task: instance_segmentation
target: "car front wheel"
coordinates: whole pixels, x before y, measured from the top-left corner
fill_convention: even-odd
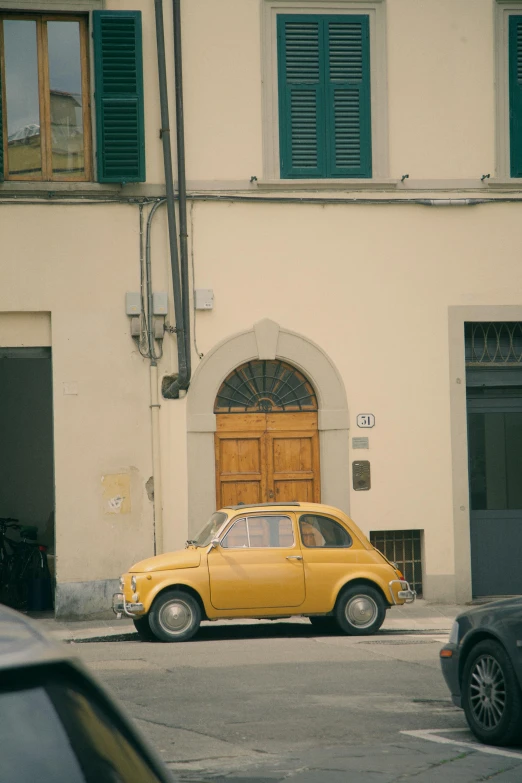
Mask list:
[[[154,641],[156,638],[150,627],[148,615],[133,619],[134,626],[139,636],[142,641]]]
[[[344,633],[351,635],[370,635],[377,632],[384,621],[386,614],[386,606],[383,598],[377,589],[365,585],[348,587],[338,599],[335,613],[338,624]]]
[[[462,703],[468,724],[474,735],[483,743],[503,746],[518,743],[522,738],[522,694],[511,662],[504,648],[496,641],[489,639],[478,643],[472,650],[465,664],[462,685]]]
[[[149,625],[156,638],[164,642],[178,642],[187,641],[195,635],[199,628],[201,620],[201,610],[197,601],[190,594],[177,590],[171,590],[161,594],[155,600],[149,613]]]

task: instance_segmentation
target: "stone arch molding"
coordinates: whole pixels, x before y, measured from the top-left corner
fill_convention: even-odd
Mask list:
[[[214,435],[217,417],[213,414],[215,398],[222,382],[234,368],[250,360],[277,358],[288,362],[305,374],[314,386],[318,401],[318,424],[320,433],[321,487],[322,502],[337,506],[349,512],[349,417],[345,388],[341,377],[332,361],[321,348],[304,336],[282,328],[269,318],[255,323],[252,329],[237,334],[219,343],[206,355],[194,374],[187,397],[188,483],[189,535],[195,534],[216,508]]]

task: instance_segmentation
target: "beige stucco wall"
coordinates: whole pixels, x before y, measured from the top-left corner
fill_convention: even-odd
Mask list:
[[[60,581],[98,580],[113,575],[131,560],[151,552],[151,506],[143,486],[151,474],[148,376],[128,334],[128,322],[124,307],[124,291],[139,289],[138,210],[129,206],[2,206],[2,258],[0,269],[0,310],[5,324],[10,320],[5,314],[14,312],[13,323],[21,310],[51,312],[53,368],[57,545],[57,574]],[[102,477],[114,474],[128,475],[131,498],[128,513],[108,513],[102,498]],[[10,328],[2,330],[2,346],[17,343]],[[122,548],[119,540],[129,542]]]
[[[495,124],[494,4],[492,0],[389,0],[385,3],[387,59],[386,65],[389,122],[390,176],[396,179],[409,172],[410,180],[478,179],[494,170]],[[187,173],[190,181],[248,181],[252,175],[260,176],[263,170],[263,142],[262,85],[266,53],[262,49],[263,0],[187,0],[182,4],[186,123],[190,134],[187,149]],[[143,8],[146,55],[145,83],[155,85],[157,72],[154,47],[153,6],[136,0],[106,0],[109,8]],[[157,137],[157,113],[147,89],[148,170],[152,182],[161,170]],[[166,39],[171,41],[171,10],[169,3],[165,4]],[[337,3],[335,9],[364,5],[350,1]],[[314,3],[318,13],[329,6],[324,0]],[[286,3],[286,9],[300,3]]]
[[[453,395],[447,308],[474,305],[517,306],[522,273],[518,257],[522,231],[517,204],[435,208],[413,205],[221,203],[197,201],[191,206],[189,243],[195,266],[194,287],[214,288],[215,310],[194,315],[198,350],[205,355],[218,343],[266,318],[312,341],[329,356],[344,382],[350,417],[350,436],[369,435],[370,451],[352,451],[352,459],[371,459],[372,491],[350,493],[350,513],[364,530],[418,528],[424,529],[427,596],[454,599],[455,515],[459,514],[457,561],[466,542],[465,447],[455,450],[454,407],[462,414],[463,396]],[[38,313],[38,338],[24,315],[0,321],[0,344],[52,344],[53,362],[58,581],[63,584],[112,580],[131,563],[153,552],[153,510],[145,485],[152,473],[149,368],[131,339],[124,304],[125,291],[139,291],[139,245],[138,206],[122,204],[1,204],[0,314]],[[390,198],[425,195],[458,198],[464,179],[477,197],[490,194],[479,176],[495,171],[494,8],[493,0],[388,0],[385,4],[389,177],[411,176]],[[206,189],[250,188],[250,192],[277,198],[282,191],[251,188],[247,181],[263,169],[263,0],[184,0],[182,7],[188,180],[201,197]],[[187,441],[187,399],[160,402],[161,462],[165,549],[181,546],[188,533],[188,471],[197,472]],[[153,3],[145,0],[107,0],[106,8],[143,10],[147,187],[163,182]],[[165,208],[156,216],[152,238],[154,291],[168,290],[172,309]],[[176,371],[176,338],[166,335],[159,375]],[[171,102],[173,98],[172,4],[164,3]],[[107,513],[111,492],[131,495],[129,513]],[[355,415],[361,412],[374,412],[377,424],[371,431],[356,430]],[[469,563],[463,559],[459,579],[461,598],[469,591]],[[373,189],[344,196],[385,197]],[[350,473],[333,479],[351,483]],[[194,370],[200,360],[193,349]]]
[[[494,171],[494,85],[495,81],[493,7],[492,0],[390,0],[387,4],[388,40],[388,75],[390,130],[390,173],[393,178],[409,173],[411,179],[455,179],[476,178]]]
[[[448,328],[448,306],[462,304],[516,304],[522,276],[515,253],[520,234],[517,205],[488,205],[464,208],[411,206],[340,206],[196,204],[193,215],[197,286],[214,287],[216,300],[214,313],[198,313],[196,321],[198,346],[205,354],[219,339],[268,315],[279,323],[314,340],[332,358],[345,383],[352,428],[350,435],[369,435],[370,451],[352,451],[352,459],[370,458],[372,467],[372,491],[351,493],[350,512],[364,530],[418,528],[425,530],[425,565],[427,578],[454,574],[452,462],[451,447],[450,383]],[[357,430],[354,419],[358,412],[374,412],[377,426],[369,431]],[[238,269],[237,258],[250,272],[250,281]],[[467,516],[467,495],[458,498]],[[466,471],[465,461],[455,469]]]

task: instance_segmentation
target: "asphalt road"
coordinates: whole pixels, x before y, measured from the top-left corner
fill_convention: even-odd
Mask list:
[[[407,781],[418,783],[464,783],[487,780],[497,783],[522,782],[522,751],[494,751],[474,744],[461,711],[452,706],[439,668],[438,652],[448,632],[382,630],[377,636],[360,638],[317,634],[306,621],[246,625],[207,624],[192,642],[180,644],[143,643],[129,633],[115,640],[74,644],[74,649],[121,702],[170,767],[177,781],[224,781],[264,783],[287,780],[297,783],[397,783]]]

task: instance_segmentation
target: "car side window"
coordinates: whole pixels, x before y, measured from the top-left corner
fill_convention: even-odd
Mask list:
[[[159,778],[125,735],[96,702],[89,700],[87,695],[73,688],[67,687],[64,693],[59,695],[57,701],[65,708],[63,716],[73,743],[77,749],[87,781],[95,783],[161,783]]]
[[[236,521],[225,535],[221,542],[221,547],[226,548],[248,548],[249,544],[247,527],[245,518]]]
[[[148,751],[124,724],[103,696],[78,674],[71,674],[68,667],[33,667],[0,673],[0,723],[1,727],[0,780],[12,783],[26,783],[30,781],[66,781],[70,783],[163,783],[166,779],[148,759]]]
[[[0,692],[0,724],[2,728],[2,750],[0,754],[0,780],[12,783],[25,783],[29,781],[47,780],[52,781],[66,780],[70,783],[84,783],[84,777],[78,760],[72,748],[66,731],[44,687],[33,687]]]
[[[348,532],[339,523],[328,517],[317,515],[308,514],[300,516],[299,524],[301,539],[304,546],[308,548],[316,548],[320,547],[329,548],[346,548],[352,546],[352,540]]]
[[[262,516],[255,515],[244,519],[237,520],[227,533],[221,543],[223,548],[286,548],[293,547],[295,543],[292,521],[289,517],[276,515]]]

